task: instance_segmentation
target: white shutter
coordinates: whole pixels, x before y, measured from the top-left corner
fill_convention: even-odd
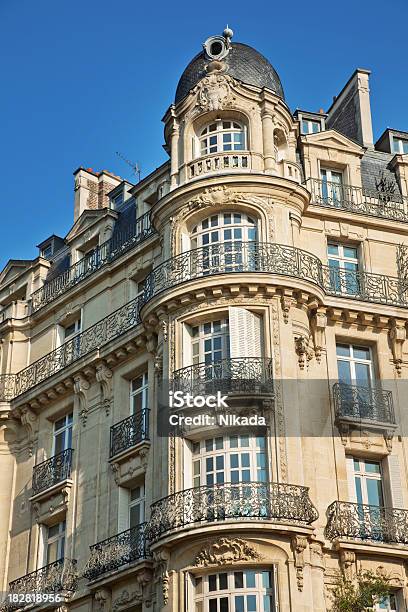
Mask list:
[[[181,234],[181,252],[184,253],[192,249],[191,248],[190,238],[188,234]]]
[[[45,566],[47,561],[46,558],[46,545],[48,532],[48,528],[45,524],[40,524],[39,527],[38,553],[37,558],[37,567],[41,567]]]
[[[192,455],[191,446],[189,446],[193,443],[185,439],[183,441],[184,450],[183,457],[184,464],[183,467],[183,477],[184,489],[187,489],[193,487],[192,466]]]
[[[229,323],[230,345],[230,355],[232,358],[241,357],[262,357],[261,340],[261,318],[257,315],[243,308],[237,307],[229,307]]]
[[[347,473],[348,489],[349,501],[353,502],[357,502],[355,482],[354,462],[354,458],[351,456],[346,456],[346,467]]]
[[[56,332],[56,348],[60,347],[64,342],[65,338],[65,329],[63,326],[59,325],[57,325]]]
[[[192,344],[191,333],[190,328],[188,324],[183,324],[182,329],[182,367],[186,367],[192,364]]]
[[[123,487],[119,487],[118,490],[118,533],[127,530],[129,527],[129,505],[130,497],[129,490]]]
[[[399,459],[397,455],[389,455],[387,460],[388,462],[388,472],[390,484],[392,503],[393,508],[404,508],[404,503],[402,487]]]

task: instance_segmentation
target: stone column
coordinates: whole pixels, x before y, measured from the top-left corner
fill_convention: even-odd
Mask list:
[[[178,145],[179,147],[179,127],[178,123],[174,120],[171,132],[171,190],[177,187],[178,180],[179,164]]]
[[[275,150],[274,145],[273,124],[272,115],[268,112],[263,112],[262,117],[263,144],[264,164],[264,171],[271,174],[275,172],[276,170]]]

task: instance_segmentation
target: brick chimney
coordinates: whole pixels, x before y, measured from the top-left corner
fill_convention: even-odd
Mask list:
[[[81,167],[74,172],[75,181],[74,194],[74,223],[86,209],[100,209],[109,207],[109,199],[107,194],[118,185],[122,182],[121,177],[116,176],[106,170],[97,172],[90,168],[85,169]]]

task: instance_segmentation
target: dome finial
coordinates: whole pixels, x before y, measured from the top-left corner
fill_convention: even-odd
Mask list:
[[[230,27],[229,29],[228,23],[227,25],[223,32],[223,36],[227,39],[228,43],[229,43],[234,34],[233,30]]]

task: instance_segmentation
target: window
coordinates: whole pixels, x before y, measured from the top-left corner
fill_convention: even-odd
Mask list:
[[[399,612],[400,608],[397,602],[397,598],[396,594],[391,594],[384,598],[378,603],[374,606],[373,610],[376,612]]]
[[[358,504],[365,504],[380,507],[384,506],[383,487],[381,467],[380,462],[357,458],[353,458],[354,483],[355,489],[355,498]]]
[[[343,199],[343,176],[342,172],[329,169],[321,168],[320,174],[321,178],[321,196],[324,203],[339,207]]]
[[[196,326],[192,327],[191,331],[192,343],[192,361],[193,365],[203,362],[208,365],[229,357],[229,323],[228,319],[223,319],[210,322],[203,323]]]
[[[111,200],[113,209],[117,209],[124,201],[124,194],[122,190],[121,192],[114,196],[113,196]]]
[[[353,384],[365,387],[370,387],[374,378],[373,373],[373,368],[371,350],[369,347],[337,343],[336,348],[338,372],[339,382],[347,384]]]
[[[215,270],[219,270],[223,272],[238,271],[242,269],[250,270],[255,267],[255,258],[256,252],[255,243],[257,239],[257,228],[255,219],[243,213],[227,212],[213,215],[203,220],[191,230],[191,249],[202,248],[196,255],[192,254],[192,266],[204,274],[209,274]]]
[[[144,507],[145,503],[144,492],[144,485],[139,485],[130,490],[129,495],[129,528],[132,528],[144,522]]]
[[[46,565],[50,564],[63,558],[64,557],[66,524],[65,520],[47,529],[46,546]]]
[[[50,243],[43,248],[41,254],[42,257],[48,259],[52,256],[53,252],[53,248],[51,243]]]
[[[200,147],[200,154],[201,156],[219,152],[236,151],[241,151],[246,149],[246,137],[244,127],[239,123],[235,121],[226,121],[219,119],[204,128],[201,132],[199,137]]]
[[[408,152],[408,139],[404,139],[395,137],[392,138],[393,146],[393,152],[396,153],[403,154],[407,154]]]
[[[65,450],[72,448],[72,432],[73,414],[71,413],[60,419],[54,423],[53,450],[53,455],[57,455]]]
[[[303,119],[302,122],[302,133],[305,134],[310,134],[317,133],[321,131],[321,125],[320,121],[313,120],[309,119]]]
[[[358,256],[358,248],[354,246],[337,243],[328,243],[328,259],[330,286],[331,290],[337,293],[355,295],[359,293],[360,289],[359,261]]]
[[[130,410],[131,414],[138,414],[146,410],[148,406],[148,374],[149,373],[145,372],[132,380],[130,384]]]
[[[245,570],[229,572],[221,572],[193,578],[195,607],[195,612],[277,612],[276,568],[265,570]]]
[[[263,436],[232,435],[206,439],[192,445],[193,487],[208,485],[209,486],[227,483],[237,484],[244,482],[267,482],[268,478],[267,470],[266,441]]]
[[[81,331],[81,317],[80,317],[74,321],[70,324],[65,327],[64,330],[64,339],[65,341],[71,339]]]

